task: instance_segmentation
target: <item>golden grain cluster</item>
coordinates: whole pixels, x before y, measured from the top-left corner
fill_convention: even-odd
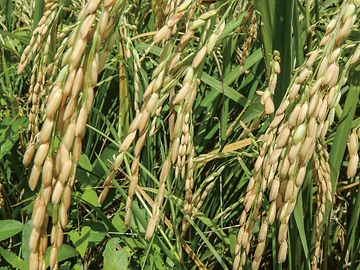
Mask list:
[[[134,73],[134,115],[111,165],[111,169],[104,182],[99,198],[100,203],[104,202],[112,183],[128,154],[132,157],[127,177],[129,185],[125,207],[125,224],[129,225],[131,221],[131,206],[137,193],[140,174],[141,155],[149,137],[153,135],[159,127],[158,118],[163,119],[168,131],[169,148],[161,160],[155,198],[145,233],[147,239],[152,237],[162,214],[162,208],[167,194],[166,185],[170,176],[183,182],[183,209],[187,216],[195,220],[203,203],[214,187],[217,179],[227,166],[221,166],[194,189],[194,180],[196,169],[196,154],[194,140],[193,106],[196,101],[205,60],[217,54],[216,49],[221,45],[223,32],[229,21],[217,15],[223,11],[212,5],[195,17],[196,0],[170,1],[162,8],[162,1],[155,1],[156,27],[151,43],[142,56],[138,54],[127,25],[127,18],[121,15],[127,7],[125,0],[89,0],[81,10],[73,27],[63,28],[56,37],[62,39],[57,49],[50,33],[53,29],[59,5],[56,1],[46,1],[43,16],[21,58],[18,71],[22,72],[32,59],[33,63],[29,94],[30,111],[29,118],[30,141],[22,162],[27,166],[33,161],[29,181],[30,189],[35,190],[41,178],[41,186],[34,204],[32,216],[32,231],[29,244],[31,249],[29,269],[45,269],[44,255],[48,245],[48,224],[51,216],[51,236],[50,269],[58,269],[58,252],[63,243],[71,201],[72,192],[76,179],[76,169],[82,153],[82,147],[88,121],[91,114],[99,74],[103,69],[117,36],[125,44],[123,54],[125,61],[132,58]],[[264,106],[264,118],[270,119],[265,133],[261,138],[261,146],[246,190],[236,243],[233,270],[242,269],[251,253],[252,269],[259,269],[266,245],[270,227],[276,223],[279,227],[277,239],[279,245],[278,262],[282,264],[287,258],[289,222],[297,201],[298,194],[305,180],[308,166],[312,166],[316,171],[311,180],[313,185],[317,187],[316,202],[316,241],[311,263],[313,269],[317,269],[321,254],[322,225],[326,214],[326,203],[333,203],[333,189],[330,176],[329,156],[325,142],[326,136],[334,121],[337,106],[341,97],[340,89],[346,82],[350,65],[358,62],[360,57],[360,44],[341,70],[340,61],[345,40],[353,28],[356,18],[356,5],[345,0],[339,11],[328,24],[319,47],[309,52],[303,65],[298,68],[279,107],[275,108],[273,99],[280,70],[281,55],[275,50],[269,69],[269,77],[264,91],[257,91]],[[239,62],[242,69],[258,35],[259,17],[252,5],[243,4],[239,10],[249,9],[245,20],[249,28],[242,43]],[[355,176],[359,162],[358,145],[360,128],[355,128],[349,138],[348,146],[349,158],[347,173],[348,178]],[[141,79],[142,64],[155,46],[160,47],[160,55],[146,87]],[[188,219],[182,218],[181,237],[185,236],[190,226]],[[259,124],[263,119],[257,119],[251,125],[250,130]],[[254,225],[260,223],[259,233],[254,235]],[[54,211],[49,215],[49,203]]]
[[[197,84],[196,75],[206,55],[211,54],[217,40],[216,39],[224,27],[223,23],[219,24],[207,40],[201,46],[193,58],[192,64],[184,67],[181,62],[185,47],[192,39],[196,30],[207,23],[210,23],[209,19],[216,15],[216,10],[209,11],[200,16],[195,20],[188,23],[188,30],[182,36],[171,54],[166,54],[173,43],[170,37],[175,34],[177,24],[183,17],[186,11],[192,8],[191,1],[186,1],[171,11],[164,25],[155,34],[153,40],[154,44],[163,42],[163,50],[161,54],[161,61],[152,73],[152,79],[145,91],[141,108],[131,123],[127,134],[120,147],[120,151],[112,166],[112,170],[104,183],[104,189],[99,198],[100,203],[104,200],[112,180],[122,163],[126,151],[128,151],[132,143],[136,142],[134,148],[134,157],[131,166],[130,184],[125,208],[126,214],[124,223],[129,224],[131,219],[131,204],[136,191],[139,175],[139,166],[141,151],[145,144],[148,136],[148,126],[160,113],[166,98],[170,98],[170,106],[177,107],[177,112],[173,111],[169,119],[171,145],[168,155],[160,170],[158,192],[152,210],[152,214],[146,232],[146,238],[150,238],[153,234],[159,217],[165,194],[165,183],[174,165],[175,167],[175,177],[181,176],[185,181],[185,190],[186,196],[185,205],[186,211],[190,213],[190,206],[192,190],[193,166],[193,157],[194,153],[191,140],[191,125],[190,118],[192,106],[195,100]],[[175,94],[173,79],[179,75],[183,77],[180,90]]]
[[[48,218],[47,207],[51,201],[53,205],[51,239],[50,265],[51,269],[58,269],[57,258],[59,249],[63,243],[64,231],[68,222],[68,212],[71,200],[71,193],[75,180],[76,167],[82,153],[82,140],[85,134],[87,120],[91,110],[94,97],[94,88],[97,82],[98,74],[102,68],[104,59],[107,54],[106,48],[102,51],[103,43],[107,43],[108,37],[115,25],[116,11],[121,10],[121,3],[109,0],[104,3],[97,20],[97,12],[100,8],[100,0],[92,0],[87,3],[78,15],[79,24],[74,29],[66,42],[66,49],[64,53],[58,54],[55,58],[62,54],[60,70],[50,92],[46,98],[45,105],[43,109],[44,120],[40,131],[33,138],[24,156],[23,165],[28,165],[33,157],[33,164],[29,180],[30,189],[35,189],[41,175],[41,189],[36,199],[32,217],[33,228],[30,239],[31,256],[29,269],[45,269],[44,254],[47,247],[47,234]],[[30,48],[34,48],[32,52],[36,51],[42,40],[42,36],[47,30],[47,24],[48,18],[57,5],[50,2],[45,7],[46,11],[33,35],[32,39],[39,35],[39,40],[35,45],[31,43],[24,52],[19,69],[19,73],[23,70],[29,58]],[[29,115],[35,114],[39,108],[37,99],[41,83],[44,84],[45,78],[38,72],[38,79],[32,91],[31,87],[32,104],[37,109]],[[60,144],[56,145],[53,136],[61,136]],[[35,121],[33,125],[38,127],[39,123]],[[30,118],[31,126],[34,121]]]
[[[360,138],[360,128],[358,128],[358,134],[356,134],[356,129],[353,130],[349,137],[348,147],[349,157],[349,162],[347,170],[347,177],[350,178],[355,176],[359,165],[359,147],[358,142]]]
[[[240,229],[238,235],[236,249],[236,255],[233,269],[242,269],[250,252],[250,245],[254,237],[253,228],[256,221],[261,220],[260,230],[257,237],[257,245],[253,255],[252,268],[258,270],[264,252],[269,228],[276,220],[279,225],[278,242],[279,242],[278,263],[286,261],[288,246],[287,238],[289,227],[289,219],[294,210],[298,193],[304,181],[307,167],[310,159],[314,159],[316,173],[313,177],[314,184],[318,187],[316,222],[316,238],[315,249],[312,260],[312,268],[316,270],[321,254],[322,223],[325,215],[326,200],[332,203],[332,186],[330,176],[329,158],[326,148],[325,137],[334,119],[335,107],[340,101],[340,89],[344,81],[340,79],[340,71],[338,60],[341,53],[343,41],[349,34],[356,19],[354,3],[345,2],[341,7],[340,14],[330,21],[326,29],[326,33],[320,43],[324,47],[310,52],[305,63],[298,71],[290,86],[287,94],[277,110],[263,138],[263,143],[258,157],[254,165],[253,175],[249,182],[244,202],[244,210],[240,218]],[[265,209],[263,201],[265,196],[270,203],[269,207]],[[265,104],[264,94],[261,101]],[[346,76],[346,69],[342,72]],[[349,63],[354,60],[350,58]]]

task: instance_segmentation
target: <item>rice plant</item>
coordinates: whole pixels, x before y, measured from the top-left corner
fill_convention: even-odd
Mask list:
[[[0,14],[0,42],[2,50],[0,112],[0,211],[3,230],[0,234],[0,267],[26,269],[311,269],[360,269],[360,233],[359,150],[360,128],[359,108],[360,76],[359,1],[303,0],[140,1],[128,0],[37,0],[32,3],[18,1],[3,1],[6,8]]]

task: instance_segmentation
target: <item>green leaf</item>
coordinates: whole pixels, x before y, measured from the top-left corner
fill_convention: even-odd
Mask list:
[[[1,227],[0,234],[0,241],[7,239],[17,234],[22,231],[23,227],[23,225],[21,222],[14,220],[0,220],[0,229]]]
[[[246,58],[243,68],[239,68],[237,65],[232,71],[224,75],[224,83],[225,85],[229,85],[235,81],[249,69],[257,63],[262,60],[263,56],[263,54],[261,48],[260,48],[256,50]]]
[[[35,29],[42,16],[43,12],[44,2],[44,0],[36,0],[35,3],[34,11],[33,16],[33,28]]]
[[[1,158],[11,150],[15,143],[15,141],[11,140],[6,140],[5,143],[3,143],[0,147],[0,158]]]
[[[90,187],[88,187],[84,192],[82,196],[81,197],[83,200],[91,204],[91,205],[100,207],[100,205],[98,201],[98,197],[96,192]]]
[[[90,229],[90,234],[88,240],[90,242],[97,243],[101,242],[104,238],[108,231],[108,230],[104,223],[100,222],[86,221],[84,224],[84,226],[89,226],[91,230]]]
[[[306,259],[307,269],[311,269],[310,268],[309,249],[308,248],[305,231],[304,224],[304,213],[303,209],[302,192],[299,192],[299,194],[297,202],[294,211],[294,215],[297,227],[299,232],[300,238],[303,248]]]
[[[245,106],[247,100],[244,96],[239,93],[234,89],[230,87],[225,85],[223,86],[221,82],[217,80],[208,74],[204,72],[202,74],[201,81],[210,86],[214,89],[221,93],[222,93],[229,98],[243,106]]]
[[[69,266],[71,266],[71,263],[70,262],[66,262],[60,266],[59,269],[60,270],[68,270],[73,269]]]
[[[89,159],[86,154],[82,154],[79,161],[79,165],[84,169],[91,172],[93,168],[91,163]]]
[[[199,228],[189,216],[185,215],[186,218],[194,229],[195,229],[198,235],[200,236],[207,246],[207,247],[217,260],[220,265],[221,265],[223,269],[228,269],[228,268],[220,255],[214,247],[210,242],[208,238],[204,235],[203,231]]]
[[[346,147],[347,140],[349,136],[351,128],[352,121],[355,115],[357,106],[359,100],[360,86],[360,64],[353,72],[349,78],[353,81],[348,93],[347,96],[339,124],[336,130],[334,141],[331,150],[329,158],[330,167],[332,168],[331,181],[332,179],[332,188],[333,194],[335,191],[336,183],[337,183],[341,165],[345,151]]]
[[[274,32],[273,49],[279,51],[281,59],[280,65],[282,71],[279,76],[278,79],[274,96],[274,103],[277,108],[279,106],[285,94],[290,81],[291,76],[292,62],[291,48],[292,40],[292,19],[294,0],[276,0],[275,11],[275,15],[277,19],[274,25]]]
[[[261,36],[264,49],[264,54],[267,64],[267,66],[269,66],[271,59],[271,55],[273,51],[272,42],[273,44],[273,21],[272,23],[273,10],[272,6],[274,6],[274,2],[273,1],[261,0],[255,0],[254,5],[260,14],[263,22],[260,28],[261,32]]]
[[[229,231],[229,239],[230,251],[233,257],[234,255],[235,257],[235,249],[237,242],[237,235],[238,231],[233,229]]]
[[[25,44],[28,44],[30,39],[28,35],[27,36],[25,31],[21,32],[16,32],[18,33],[7,31],[3,31],[5,30],[0,29],[0,35],[4,37],[8,37],[14,40],[18,40]],[[15,52],[15,51],[13,52],[17,54],[19,52]]]
[[[66,244],[63,244],[60,248],[58,255],[58,260],[59,262],[64,261],[70,258],[76,257],[78,253],[77,252],[74,248]],[[49,260],[51,247],[48,247],[45,254],[45,260],[46,266],[49,266]]]
[[[111,238],[107,243],[103,254],[104,260],[104,270],[121,269],[125,270],[128,269],[128,255],[126,249],[121,248],[119,245],[120,238]]]
[[[13,20],[14,19],[13,14],[13,1],[9,0],[8,0],[6,1],[5,2],[5,9],[4,7],[5,14],[6,24],[8,28],[10,28]]]
[[[26,262],[15,254],[11,252],[0,247],[0,254],[12,267],[20,269],[25,269],[26,267]]]
[[[124,222],[123,219],[121,219],[119,214],[116,214],[112,220],[112,223],[119,233],[120,231],[121,233],[126,231],[127,229],[127,227]]]
[[[226,25],[224,29],[221,34],[220,34],[218,39],[220,40],[224,38],[230,34],[233,31],[241,24],[244,17],[246,13],[241,13],[237,18],[230,21],[226,23]]]
[[[76,256],[77,254],[76,250],[72,247],[68,245],[64,244],[63,244],[60,249],[59,251],[58,258],[59,261],[64,261],[68,259]]]
[[[161,270],[165,270],[168,268],[166,268],[163,260],[161,254],[160,255],[158,251],[156,251],[152,257],[154,263],[156,268],[154,269]]]
[[[76,249],[81,256],[83,258],[87,249],[89,241],[90,232],[91,228],[87,226],[86,226],[81,229],[81,233],[80,234],[75,231],[74,230],[69,233],[70,239],[73,243]]]
[[[30,251],[29,244],[28,244],[32,229],[32,222],[30,221],[24,225],[22,233],[22,241],[21,245],[22,257],[24,260],[28,260],[29,259]]]
[[[13,132],[17,134],[21,128],[26,128],[27,124],[27,119],[24,117],[20,118],[18,118],[14,119],[12,124],[11,127]]]
[[[332,193],[334,199],[334,196],[342,163],[346,148],[347,141],[351,131],[351,125],[355,115],[356,115],[358,102],[359,102],[360,86],[360,65],[359,65],[353,69],[349,75],[349,83],[351,84],[347,96],[341,117],[340,122],[336,130],[334,141],[331,150],[329,158],[329,163],[332,170],[331,176],[332,184]],[[355,225],[355,220],[358,219],[358,215],[356,218],[357,211],[355,210],[352,214],[354,215],[355,219],[351,217],[350,226],[347,231],[348,234],[346,238],[345,249],[346,250],[350,240],[352,233],[353,228]],[[332,224],[333,220],[329,217],[327,225],[327,231],[325,241],[325,250],[327,250],[329,243],[329,235],[330,229],[333,225]],[[332,215],[329,215],[329,209],[327,209],[326,216],[327,217]],[[328,258],[326,258],[324,264],[326,266],[328,262]],[[346,252],[343,252],[343,257]]]
[[[78,263],[73,266],[73,270],[83,270],[83,265],[80,263]]]

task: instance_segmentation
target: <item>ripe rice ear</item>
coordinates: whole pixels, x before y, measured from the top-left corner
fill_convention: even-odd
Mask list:
[[[155,43],[158,43],[163,40],[167,40],[169,37],[171,33],[171,30],[169,26],[167,25],[165,25],[155,34],[153,39]]]
[[[145,237],[146,239],[150,239],[153,235],[155,230],[156,223],[156,219],[155,221],[154,217],[151,217],[147,226],[146,233],[145,232]]]
[[[121,145],[120,151],[123,152],[127,151],[127,149],[128,149],[135,138],[136,134],[136,132],[132,132],[134,133],[129,133],[124,140]]]
[[[317,80],[318,80],[322,77],[324,76],[328,69],[328,58],[325,56],[321,62],[319,69],[317,73]]]
[[[48,187],[43,187],[42,198],[42,199],[46,205],[48,205],[51,199],[52,191],[52,186],[46,186]]]
[[[196,55],[193,61],[192,66],[195,69],[200,65],[204,58],[206,54],[206,46],[205,46],[200,49],[200,50]]]
[[[30,253],[29,262],[29,270],[38,270],[38,253],[33,251]]]
[[[34,155],[35,151],[35,145],[34,143],[30,143],[27,148],[24,154],[23,160],[23,164],[26,168],[29,165]]]
[[[264,222],[262,222],[259,232],[258,237],[258,241],[261,242],[265,242],[266,240],[268,228],[268,224],[265,220]]]
[[[32,252],[36,251],[39,243],[40,234],[40,230],[35,228],[31,231],[31,232],[29,240],[29,247]]]
[[[49,262],[51,270],[52,269],[54,269],[57,264],[58,249],[57,248],[53,246],[51,249],[50,254],[50,258]]]
[[[95,20],[95,14],[93,14],[88,16],[87,16],[84,21],[82,25],[81,24],[80,33],[80,38],[84,40],[85,40],[89,32],[91,27]]]
[[[356,155],[358,152],[359,145],[358,144],[358,140],[357,136],[355,132],[351,133],[351,134],[349,138],[348,148],[350,156]]]
[[[347,173],[347,177],[350,178],[356,175],[357,170],[359,162],[359,155],[355,155],[351,156],[348,164]]]
[[[64,96],[66,97],[70,96],[73,84],[75,79],[76,73],[76,69],[72,69],[69,73],[69,74],[64,87]]]
[[[301,86],[300,84],[294,84],[290,90],[288,97],[288,98],[291,102],[297,95],[300,90]]]
[[[290,103],[288,99],[286,99],[282,102],[281,103],[279,107],[276,111],[276,115],[279,115],[285,112],[285,111],[289,105],[289,103]]]
[[[276,142],[276,148],[281,148],[285,146],[288,140],[290,133],[290,129],[288,127],[284,127],[286,128],[283,128]]]
[[[106,9],[102,14],[100,18],[99,25],[99,29],[100,35],[104,35],[104,34],[106,31],[108,25],[109,19],[109,13]]]
[[[34,190],[36,188],[38,181],[39,178],[41,173],[41,168],[39,166],[35,165],[34,165],[31,171],[31,173],[29,179],[29,186],[31,190]]]
[[[257,262],[258,261],[260,260],[265,249],[265,241],[261,242],[257,245],[257,246],[254,253],[254,258]]]
[[[58,181],[64,185],[67,181],[71,171],[72,165],[72,163],[70,159],[68,159],[68,160],[64,162],[59,175],[58,177]]]
[[[274,104],[271,98],[269,96],[265,101],[265,113],[268,114],[272,114],[275,110]]]
[[[155,109],[159,98],[159,94],[157,93],[153,93],[150,97],[146,105],[146,111],[150,114],[152,114],[153,113]]]
[[[82,57],[87,45],[85,40],[82,39],[78,39],[72,52],[71,57],[71,63],[73,68],[77,68],[79,64],[81,57]]]
[[[54,94],[50,97],[49,103],[47,105],[46,110],[46,114],[48,118],[53,119],[55,113],[58,109],[62,99],[63,92],[61,89],[57,89]]]
[[[40,229],[43,223],[46,209],[45,206],[45,205],[41,199],[38,201],[41,201],[33,211],[32,222],[33,227],[36,228]]]
[[[73,98],[70,98],[70,99],[67,105],[66,106],[63,117],[63,121],[66,121],[71,118],[71,117],[74,113],[76,109],[77,105],[77,99]]]
[[[51,185],[53,176],[53,160],[51,157],[47,157],[43,165],[42,172],[42,185],[46,187]]]
[[[141,114],[141,118],[139,120],[138,128],[140,133],[142,134],[148,126],[150,118],[150,114],[147,110],[143,110],[143,112]]]
[[[80,159],[81,154],[82,150],[82,142],[80,138],[76,136],[74,144],[73,151],[74,162],[78,162]]]
[[[52,132],[53,129],[54,121],[48,118],[45,120],[40,133],[39,139],[42,144],[48,142],[51,136]]]
[[[52,196],[52,200],[51,198],[53,204],[59,204],[59,202],[60,202],[63,190],[63,185],[58,181],[57,181],[54,188]]]
[[[176,96],[173,101],[173,104],[179,104],[183,102],[185,98],[188,94],[190,92],[191,88],[192,87],[190,82],[187,82],[180,90]]]
[[[281,242],[278,255],[278,262],[281,263],[285,262],[287,254],[287,250],[288,248],[287,243],[288,242],[284,241],[282,242]]]
[[[65,229],[68,222],[68,219],[67,210],[61,202],[60,209],[60,223],[62,228]]]
[[[85,108],[81,108],[80,111],[76,124],[75,132],[75,136],[78,137],[82,138],[85,134],[87,118],[88,116],[88,112]]]
[[[71,91],[72,97],[77,97],[78,94],[83,84],[84,72],[82,67],[81,67],[77,70],[76,74],[72,88],[72,93]]]
[[[279,243],[280,243],[286,240],[288,231],[288,227],[289,227],[288,223],[284,222],[280,224],[278,238]]]

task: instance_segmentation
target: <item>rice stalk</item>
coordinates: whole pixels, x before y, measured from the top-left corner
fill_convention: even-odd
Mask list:
[[[43,20],[51,22],[43,37],[37,32],[33,34],[40,44],[33,43],[22,60],[20,71],[33,59],[34,63],[30,83],[30,141],[23,160],[24,165],[32,164],[29,185],[33,191],[41,178],[41,187],[36,197],[32,219],[33,225],[30,241],[30,269],[45,268],[44,255],[47,247],[48,205],[53,206],[51,235],[50,268],[59,269],[57,257],[68,227],[73,187],[76,181],[76,172],[85,142],[88,122],[93,119],[92,111],[95,98],[108,80],[104,79],[98,84],[98,78],[115,44],[121,46],[120,87],[126,87],[126,102],[133,99],[134,116],[128,129],[125,116],[119,125],[122,141],[98,200],[103,202],[117,173],[128,153],[132,154],[127,176],[129,183],[125,206],[125,224],[130,225],[132,215],[139,216],[132,205],[135,194],[147,209],[146,201],[152,209],[145,233],[146,240],[153,237],[159,221],[164,221],[171,233],[171,238],[159,227],[164,240],[172,252],[179,248],[174,259],[182,261],[181,247],[185,249],[190,258],[198,259],[202,250],[192,251],[182,239],[187,233],[192,241],[191,224],[209,248],[211,255],[225,268],[222,260],[218,253],[217,237],[223,238],[223,217],[232,215],[239,204],[243,204],[235,252],[234,269],[243,269],[249,257],[255,270],[266,265],[261,263],[270,231],[277,225],[278,233],[272,248],[278,248],[277,257],[279,263],[285,262],[293,245],[287,240],[291,230],[290,221],[309,168],[313,168],[311,184],[317,192],[311,267],[316,270],[327,252],[322,250],[323,226],[327,203],[334,201],[330,177],[329,156],[327,147],[332,138],[327,135],[340,111],[341,88],[346,82],[350,66],[359,62],[359,45],[348,58],[348,53],[354,45],[343,45],[355,22],[355,5],[346,0],[328,25],[318,47],[309,52],[303,65],[296,69],[286,95],[276,110],[272,99],[280,72],[280,54],[274,51],[265,85],[257,92],[261,97],[252,98],[261,83],[261,60],[257,60],[250,73],[242,70],[244,66],[258,57],[260,50],[254,51],[259,22],[253,7],[248,1],[232,1],[208,6],[193,1],[145,2],[145,9],[153,7],[154,19],[156,32],[140,33],[135,32],[142,27],[141,16],[130,13],[137,10],[132,2],[89,0],[83,8],[78,1],[69,5],[80,11],[75,22],[67,28],[57,23],[57,15]],[[244,198],[238,199],[238,192],[242,193],[242,184],[234,185],[229,178],[246,180],[248,173],[243,159],[252,161],[251,147],[243,149],[254,142],[256,128],[261,133],[260,146]],[[207,126],[217,122],[217,115],[208,108],[220,101],[219,92],[224,98],[229,119],[220,119],[220,146],[217,142],[216,127],[206,136],[205,143],[195,144]],[[349,138],[347,172],[349,178],[356,176],[358,163],[358,139],[355,128]],[[212,173],[206,172],[211,163],[229,157],[240,149],[238,159],[242,173],[227,173],[227,164]],[[154,173],[160,162],[159,182],[154,190],[154,202],[139,185],[146,181],[142,176]],[[221,226],[208,227],[214,232],[201,234],[199,212],[215,216],[215,222],[221,217]],[[153,141],[156,147],[149,163],[154,165],[153,169],[141,171],[144,148],[151,149]],[[219,185],[220,189],[220,207],[211,211],[205,208]],[[172,217],[183,222],[169,226],[167,201],[169,203]],[[240,66],[233,66],[229,58],[238,53]],[[230,52],[228,56],[220,48],[228,39]],[[167,189],[170,183],[176,189],[180,186],[180,196]],[[223,210],[223,199],[237,203]],[[226,181],[216,181],[221,174],[230,176]],[[151,69],[155,64],[147,84],[146,69]],[[242,92],[249,93],[249,98],[242,103]],[[243,32],[247,33],[239,42],[234,38]],[[216,150],[205,154],[214,142]],[[257,81],[248,89],[244,89],[250,81]],[[149,46],[146,42],[148,36],[153,36]],[[121,113],[129,111],[130,107],[121,108]],[[257,112],[262,103],[265,112]],[[344,237],[345,230],[339,231],[339,237]],[[229,244],[224,239],[226,255]],[[40,53],[31,53],[35,46]],[[254,230],[258,224],[259,232],[255,235]],[[174,225],[179,225],[180,235]],[[235,138],[235,143],[227,142]]]
[[[32,254],[29,266],[32,269],[42,269],[44,264],[43,256],[47,247],[47,219],[45,213],[50,200],[53,205],[51,242],[52,246],[50,254],[50,269],[58,269],[57,258],[59,249],[63,241],[63,233],[68,222],[68,212],[70,205],[72,188],[75,182],[76,167],[81,155],[81,141],[84,136],[87,119],[92,106],[94,95],[93,89],[96,84],[99,71],[99,49],[102,42],[114,28],[116,12],[110,17],[105,29],[101,28],[99,22],[94,26],[95,14],[99,7],[101,1],[93,0],[87,3],[78,16],[81,23],[73,31],[67,43],[69,53],[63,54],[66,59],[62,61],[63,66],[58,75],[49,97],[45,110],[45,120],[39,135],[40,145],[36,152],[33,166],[29,181],[30,188],[34,189],[42,172],[42,186],[35,203],[33,214],[33,228],[30,240]],[[104,6],[104,12],[112,12],[121,10],[122,3],[112,6],[113,2],[105,1]],[[59,148],[54,150],[52,138],[54,132],[58,132],[63,135]],[[88,40],[94,38],[90,51],[85,53]]]
[[[339,101],[340,95],[339,90],[343,83],[339,75],[340,69],[337,60],[341,52],[341,44],[350,32],[356,17],[351,3],[344,2],[339,15],[330,22],[325,35],[320,43],[325,48],[321,51],[317,49],[310,53],[305,63],[299,70],[292,81],[287,94],[284,98],[265,134],[260,152],[255,164],[253,174],[248,186],[244,202],[244,209],[240,218],[240,229],[238,234],[235,259],[233,269],[242,269],[250,251],[250,242],[254,236],[252,230],[255,223],[261,218],[261,230],[258,236],[258,244],[252,262],[252,269],[259,269],[266,242],[266,237],[269,225],[273,224],[276,219],[280,224],[278,239],[279,245],[278,262],[282,263],[286,260],[288,247],[287,238],[288,223],[295,206],[298,192],[304,180],[306,167],[311,159],[315,157],[315,167],[320,170],[315,181],[319,189],[317,197],[318,208],[317,217],[317,228],[315,250],[312,261],[312,268],[317,269],[321,251],[320,246],[322,231],[322,218],[324,214],[326,199],[332,202],[331,191],[330,170],[328,166],[328,157],[325,146],[324,140],[329,127],[329,113]],[[266,215],[262,217],[263,197],[267,195],[271,206],[266,210]],[[320,59],[318,70],[312,70],[317,59]],[[325,42],[324,40],[333,40],[333,42]],[[328,98],[332,90],[332,97]],[[322,157],[317,157],[318,153]]]
[[[359,136],[360,132],[359,131],[360,130],[358,127],[358,132],[359,134],[356,134],[356,127],[352,132],[349,137],[348,148],[349,156],[349,160],[347,170],[347,177],[350,178],[355,176],[356,174],[359,163],[359,140],[360,136]]]
[[[166,82],[171,84],[171,79],[167,80],[165,79],[177,76],[171,76],[172,72],[183,72],[177,66],[182,63],[177,64],[178,58],[188,42],[190,41],[196,28],[205,24],[206,21],[216,14],[212,11],[201,16],[192,23],[189,24],[189,29],[183,36],[179,43],[174,50],[174,57],[166,57],[153,72],[152,79],[144,93],[144,101],[140,113],[135,117],[130,126],[128,133],[120,147],[120,153],[116,158],[111,172],[104,183],[104,189],[99,198],[101,203],[105,197],[112,179],[115,175],[115,172],[122,162],[125,153],[135,139],[138,130],[138,139],[134,149],[134,157],[131,168],[132,173],[125,210],[126,210],[126,224],[129,224],[131,216],[130,208],[137,184],[139,172],[139,159],[142,148],[146,140],[148,123],[153,112],[156,111],[157,116],[161,111],[162,104],[168,94],[167,88],[162,88]],[[194,71],[204,59],[207,47],[203,47],[194,58],[192,66],[188,67],[185,74],[182,88],[175,98],[174,105],[185,103],[186,106],[180,104],[180,109],[177,114],[177,118],[174,127],[174,132],[170,134],[171,141],[180,141],[181,131],[183,126],[184,114],[183,110],[189,111],[194,100],[194,87],[193,83]],[[163,202],[165,187],[165,182],[170,171],[169,159],[167,159],[161,169],[159,189],[153,208],[153,213],[149,222],[146,234],[146,238],[151,237],[160,214],[159,209]],[[190,2],[181,5],[175,9],[175,13],[170,17],[167,22],[154,36],[154,43],[165,42],[164,51],[172,44],[167,41],[172,32],[171,27],[176,27],[177,22],[181,19],[184,10],[189,7]],[[177,151],[177,143],[171,145],[173,155],[175,158]],[[191,100],[187,100],[190,93]],[[186,151],[186,146],[181,148]],[[163,100],[157,103],[158,99]]]

